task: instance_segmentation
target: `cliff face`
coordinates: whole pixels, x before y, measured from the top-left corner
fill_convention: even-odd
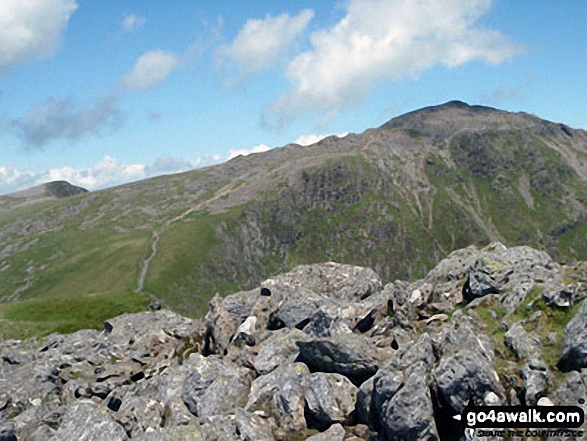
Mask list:
[[[0,342],[0,432],[5,439],[61,440],[97,439],[120,440],[351,440],[462,440],[465,428],[455,419],[469,402],[479,405],[535,405],[538,401],[587,408],[587,262],[563,266],[541,251],[526,246],[507,248],[498,242],[481,249],[472,246],[452,252],[421,279],[386,283],[372,269],[333,262],[299,266],[287,273],[266,280],[252,290],[212,299],[206,318],[191,320],[168,310],[126,314],[105,321],[103,330],[82,330],[70,335],[53,334],[38,340]]]
[[[142,296],[150,292],[175,311],[192,316],[205,313],[207,302],[217,292],[224,294],[254,287],[267,277],[292,270],[296,265],[333,261],[373,268],[385,281],[423,277],[436,262],[455,249],[498,241],[510,246],[526,244],[547,252],[561,263],[587,259],[587,134],[534,116],[453,102],[408,113],[375,129],[341,138],[331,137],[309,147],[291,145],[260,154],[236,158],[224,164],[177,175],[160,177],[98,192],[77,195],[4,212],[0,208],[0,299],[13,302],[0,307],[0,314],[11,322],[5,329],[0,321],[0,334],[20,335],[32,326],[37,334],[99,325],[106,318],[126,310],[136,310]],[[84,314],[68,315],[65,307],[73,297]],[[52,319],[43,320],[27,311],[48,310]]]

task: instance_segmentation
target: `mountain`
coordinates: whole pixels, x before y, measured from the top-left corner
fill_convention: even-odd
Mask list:
[[[421,279],[386,283],[371,269],[332,262],[298,266],[290,272],[266,280],[254,289],[214,298],[205,317],[192,320],[166,309],[122,315],[106,320],[101,330],[86,329],[67,335],[55,333],[41,339],[0,342],[0,434],[4,440],[75,441],[79,440],[140,441],[194,440],[211,441],[366,441],[389,440],[426,441],[461,441],[465,439],[509,439],[498,435],[499,426],[465,437],[465,411],[476,405],[538,406],[548,405],[573,406],[574,423],[566,422],[563,436],[556,435],[555,423],[548,427],[550,435],[537,434],[538,429],[518,428],[524,439],[584,439],[587,389],[587,262],[562,266],[545,253],[526,246],[507,248],[497,242],[481,249],[472,246],[452,252]],[[499,423],[501,418],[488,416],[486,422]]]
[[[35,334],[100,326],[102,321],[123,311],[141,311],[149,294],[156,296],[165,306],[190,317],[203,314],[211,297],[257,286],[262,280],[304,264],[333,261],[372,268],[386,281],[422,277],[436,262],[455,249],[499,241],[507,246],[528,245],[547,252],[561,263],[587,259],[587,133],[523,113],[512,113],[455,101],[405,114],[375,129],[339,138],[333,136],[307,147],[292,144],[263,153],[237,157],[226,163],[180,174],[154,178],[101,191],[48,200],[0,212],[0,318],[0,333],[11,335]]]
[[[66,181],[54,181],[4,196],[0,196],[0,213],[4,212],[8,212],[22,207],[41,202],[64,198],[87,192],[89,191],[81,187],[75,186]]]

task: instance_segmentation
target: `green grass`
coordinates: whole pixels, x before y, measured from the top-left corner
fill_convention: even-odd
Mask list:
[[[181,221],[171,224],[160,233],[160,237],[157,254],[151,262],[150,268],[145,281],[145,290],[159,296],[171,307],[185,314],[194,315],[202,314],[207,311],[209,298],[215,293],[202,288],[203,283],[213,279],[214,287],[218,292],[224,293],[236,290],[237,286],[229,281],[218,279],[214,274],[210,274],[214,263],[216,248],[220,243],[217,233],[217,227],[223,222],[228,222],[237,218],[242,211],[242,208],[233,208],[224,213],[214,215],[204,212],[192,213]]]
[[[117,292],[121,294],[131,291],[135,288],[140,268],[140,264],[150,240],[150,232],[138,231],[121,234],[106,229],[85,231],[69,229],[56,232],[50,232],[40,236],[38,243],[27,251],[10,256],[6,261],[11,267],[4,275],[6,281],[0,287],[0,295],[4,296],[9,295],[22,284],[27,277],[31,278],[31,287],[21,293],[20,299],[43,298],[54,298],[69,295],[73,297],[104,292]]]
[[[143,294],[111,292],[110,293],[90,294],[76,296],[66,296],[54,298],[38,298],[14,302],[0,305],[0,338],[24,338],[32,336],[42,336],[55,332],[68,333],[87,328],[102,329],[104,321],[125,312],[138,312],[146,309],[147,296]]]

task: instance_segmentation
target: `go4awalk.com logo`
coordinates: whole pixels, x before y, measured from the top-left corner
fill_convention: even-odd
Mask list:
[[[579,428],[583,426],[585,419],[583,409],[577,406],[467,406],[464,410],[462,416],[462,420],[468,428]]]
[[[551,436],[583,438],[584,433],[582,429],[585,422],[585,414],[582,408],[577,406],[474,406],[469,403],[462,413],[459,418],[468,430],[475,431],[477,436],[503,437],[507,435],[512,436],[540,437],[545,438]]]

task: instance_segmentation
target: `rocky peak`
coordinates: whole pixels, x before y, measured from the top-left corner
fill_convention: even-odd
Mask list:
[[[84,330],[68,335],[52,334],[42,339],[0,342],[0,432],[5,439],[62,440],[167,440],[171,439],[238,440],[460,440],[465,430],[453,418],[468,404],[535,404],[545,396],[554,404],[587,406],[587,288],[585,264],[566,266],[557,264],[547,254],[528,247],[507,248],[498,242],[483,248],[470,247],[453,252],[422,279],[384,284],[371,269],[331,262],[297,267],[293,271],[267,280],[254,289],[212,299],[206,318],[192,320],[167,310],[122,315],[107,321],[103,331]]]

